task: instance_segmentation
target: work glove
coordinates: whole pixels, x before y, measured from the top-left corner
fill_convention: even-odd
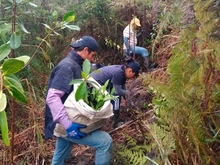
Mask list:
[[[72,122],[72,125],[68,128],[66,130],[67,133],[70,138],[76,139],[80,139],[86,136],[86,134],[79,131],[80,128],[86,128],[86,125],[79,124]]]

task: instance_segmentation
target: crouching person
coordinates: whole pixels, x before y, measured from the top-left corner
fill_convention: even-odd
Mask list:
[[[120,114],[120,110],[121,96],[126,96],[128,92],[126,89],[126,80],[135,78],[137,77],[139,73],[140,67],[139,63],[134,60],[130,60],[124,65],[113,65],[101,67],[101,68],[95,71],[90,74],[100,85],[104,85],[106,81],[110,80],[109,81],[108,86],[107,88],[109,92],[114,88],[114,95],[118,96],[116,99],[111,101],[113,105],[113,111],[114,115],[112,119],[113,119],[113,122],[112,127],[115,128],[119,126],[121,122],[120,117],[119,119]]]

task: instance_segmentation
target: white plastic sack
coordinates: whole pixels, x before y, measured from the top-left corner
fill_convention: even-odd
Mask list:
[[[75,93],[79,85],[80,84],[74,84],[74,91],[69,95],[64,104],[66,110],[70,120],[76,123],[85,125],[88,127],[80,129],[80,131],[84,133],[88,133],[101,128],[105,123],[106,119],[112,116],[113,114],[113,107],[110,101],[111,100],[106,101],[101,109],[98,111],[95,110],[83,101],[82,99],[77,102],[76,103],[75,97]],[[67,135],[65,130],[60,124],[56,124],[55,130],[54,131],[54,135],[58,137],[66,137]],[[98,84],[93,78],[90,78],[90,80],[94,81]],[[95,86],[92,84],[95,88],[100,88],[100,86]]]

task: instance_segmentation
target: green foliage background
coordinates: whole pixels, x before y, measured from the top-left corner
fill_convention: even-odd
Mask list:
[[[151,53],[151,57],[156,61],[160,54],[159,49],[161,44],[163,45],[167,38],[175,33],[178,40],[175,45],[170,45],[172,48],[172,55],[168,63],[167,73],[168,75],[168,82],[161,82],[161,77],[150,78],[146,77],[145,82],[151,87],[151,91],[155,96],[152,102],[154,112],[157,119],[157,123],[151,124],[141,121],[141,125],[147,131],[140,136],[146,136],[144,143],[140,146],[134,139],[127,137],[129,142],[133,145],[123,145],[118,152],[117,161],[132,164],[138,163],[143,164],[149,163],[156,164],[220,164],[220,134],[219,111],[220,107],[219,103],[220,57],[220,50],[219,43],[220,37],[219,30],[220,4],[218,0],[168,0],[164,1],[158,0],[135,0],[137,1],[117,0],[113,1],[107,0],[83,0],[73,1],[67,0],[63,1],[57,0],[24,0],[16,7],[16,12],[19,17],[18,23],[16,25],[16,34],[21,35],[21,46],[16,49],[15,58],[24,55],[30,56],[35,55],[30,64],[17,74],[23,85],[30,101],[27,106],[19,105],[16,111],[25,112],[32,110],[31,124],[35,126],[40,156],[46,158],[38,125],[39,118],[35,116],[34,110],[45,105],[44,100],[49,73],[54,65],[67,54],[70,49],[68,45],[73,39],[77,39],[83,35],[91,35],[95,37],[100,45],[100,51],[113,51],[116,57],[122,57],[122,31],[134,14],[142,20],[145,18],[144,28],[148,31],[141,44],[146,47]],[[13,15],[10,0],[2,0],[0,3],[0,45],[4,44],[10,39],[12,25],[10,20]],[[54,35],[49,28],[45,28],[45,24],[53,28],[58,27],[64,15],[70,11],[74,11],[75,19],[73,24],[80,27],[80,31],[73,31],[67,28],[63,29],[59,29],[59,35]],[[30,125],[19,120],[17,123],[18,127],[15,131],[18,133],[24,131],[21,129]],[[153,156],[148,154],[154,152],[158,153]],[[6,114],[10,117],[9,107]],[[42,40],[41,49],[37,49]],[[146,15],[143,14],[146,8]],[[109,63],[114,63],[113,59]],[[28,80],[27,84],[24,80]]]

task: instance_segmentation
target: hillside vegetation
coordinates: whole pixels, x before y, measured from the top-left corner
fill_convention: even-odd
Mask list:
[[[112,135],[114,142],[114,154],[112,160],[113,165],[123,164],[128,165],[162,165],[220,165],[220,65],[220,2],[216,0],[103,0],[80,0],[76,1],[42,0],[1,0],[0,5],[0,164],[35,164],[48,165],[51,161],[55,144],[55,139],[44,141],[44,125],[45,95],[49,74],[52,69],[70,50],[69,44],[84,35],[90,35],[97,39],[100,46],[97,57],[96,62],[108,65],[124,63],[122,31],[134,16],[140,18],[142,27],[138,30],[146,30],[145,35],[140,39],[138,44],[148,49],[150,53],[151,63],[157,63],[157,71],[139,75],[138,79],[133,82],[128,82],[128,87],[131,92],[130,99],[122,103],[124,117],[127,123],[124,127],[112,131],[107,125],[104,129]],[[75,159],[80,153],[87,154],[87,161],[92,165],[94,157],[94,151],[84,146],[75,146],[72,152],[74,158],[69,164],[76,164],[83,160]],[[143,64],[143,60],[137,56],[136,60]]]

